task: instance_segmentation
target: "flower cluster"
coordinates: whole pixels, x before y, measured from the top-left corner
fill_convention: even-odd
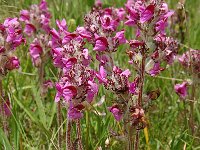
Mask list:
[[[30,53],[34,66],[39,67],[43,61],[44,63],[45,61],[45,60],[48,56],[48,48],[49,34],[51,29],[49,25],[51,16],[48,10],[46,1],[44,0],[42,0],[39,5],[37,5],[35,4],[30,7],[30,10],[22,10],[20,13],[20,21],[24,22],[25,23],[24,32],[28,37],[28,38],[32,37],[33,40],[31,44],[30,45]]]
[[[191,49],[185,53],[181,56],[180,56],[178,60],[179,60],[179,61],[186,69],[191,71],[198,75],[200,75],[200,52],[199,50],[195,50]]]
[[[127,11],[128,11],[127,20],[124,24],[128,26],[132,26],[136,27],[136,39],[129,41],[130,49],[128,53],[130,58],[129,62],[135,66],[140,66],[141,62],[141,58],[145,56],[146,57],[147,65],[145,68],[146,72],[152,76],[154,76],[160,73],[165,68],[161,67],[162,60],[166,61],[168,64],[172,64],[173,61],[177,52],[178,46],[177,42],[172,38],[166,36],[166,30],[168,18],[173,15],[173,11],[170,11],[167,4],[162,1],[158,1],[152,0],[149,2],[144,2],[140,0],[136,1],[129,0],[125,6]]]
[[[120,23],[124,21],[126,15],[126,11],[122,8],[108,8],[102,9],[100,4],[100,6],[94,9],[89,13],[85,17],[85,25],[84,29],[89,38],[86,40],[93,45],[93,49],[96,54],[96,58],[99,62],[99,70],[96,74],[96,78],[98,79],[99,83],[103,85],[106,89],[114,93],[116,97],[113,102],[112,106],[108,108],[118,122],[122,120],[131,124],[131,125],[135,125],[140,122],[133,123],[134,118],[141,118],[139,115],[143,116],[145,114],[138,114],[134,116],[135,112],[132,108],[137,108],[133,109],[138,111],[139,107],[136,103],[131,105],[132,101],[132,94],[136,96],[138,89],[138,81],[136,78],[133,83],[129,81],[129,77],[131,77],[131,73],[129,69],[123,70],[114,64],[113,56],[113,52],[116,52],[119,46],[128,42],[125,37],[125,29],[118,30]],[[142,107],[140,111],[143,111]],[[130,109],[129,106],[130,105]]]
[[[25,40],[23,37],[22,33],[22,29],[19,22],[17,18],[7,18],[2,25],[1,23],[0,26],[0,76],[2,76],[6,75],[9,70],[17,69],[21,66],[17,57],[13,55],[13,51],[19,46],[26,41]]]
[[[56,84],[57,93],[55,100],[57,103],[62,98],[64,99],[64,103],[68,104],[68,117],[71,119],[78,119],[83,116],[82,111],[84,108],[84,102],[91,103],[94,97],[98,91],[98,87],[95,81],[95,72],[90,68],[91,58],[89,54],[88,49],[84,48],[85,43],[83,35],[79,33],[80,27],[78,27],[76,31],[72,33],[68,32],[67,29],[66,20],[56,21],[59,31],[54,30],[56,29],[51,30],[52,40],[51,42],[53,62],[55,66],[61,69],[61,76],[59,80]]]

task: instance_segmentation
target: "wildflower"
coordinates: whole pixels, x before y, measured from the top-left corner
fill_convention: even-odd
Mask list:
[[[176,84],[174,87],[175,90],[178,95],[183,99],[185,99],[187,95],[187,87],[188,83],[186,82],[181,83],[183,84]]]
[[[185,66],[185,68],[190,70],[191,67],[192,69],[192,70],[194,73],[199,74],[200,72],[200,50],[195,50],[191,49],[178,58],[179,61],[184,68]]]
[[[120,121],[122,118],[123,117],[122,112],[117,105],[113,105],[113,106],[108,108],[111,113],[113,114],[114,118],[118,121]]]

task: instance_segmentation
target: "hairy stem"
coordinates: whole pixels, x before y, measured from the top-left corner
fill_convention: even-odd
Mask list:
[[[66,150],[73,150],[71,140],[71,122],[68,118],[67,120],[67,124],[66,135]]]
[[[79,118],[76,122],[77,134],[78,144],[79,150],[83,150],[82,141],[81,128],[81,123]]]
[[[143,54],[141,66],[140,67],[141,71],[139,75],[140,75],[139,80],[140,78],[139,82],[140,80],[139,85],[139,89],[138,102],[138,106],[141,107],[142,107],[142,99],[143,93],[144,79],[145,75],[144,77],[145,71],[145,64],[146,58],[145,54]],[[139,144],[139,132],[141,131],[136,129],[136,134],[134,146],[134,150],[138,150]]]
[[[145,68],[145,64],[146,56],[143,55],[142,62],[140,68],[141,68],[140,77],[139,89],[138,102],[138,106],[141,107],[142,105],[142,96],[143,92],[144,78]]]
[[[89,133],[90,125],[89,121],[90,121],[89,117],[89,113],[90,112],[86,111],[86,140],[85,149],[89,149]]]
[[[60,150],[62,147],[62,129],[61,127],[60,129],[62,121],[61,108],[61,104],[59,100],[57,107],[57,114],[58,128],[60,128],[58,133],[58,146]]]
[[[134,150],[138,150],[139,148],[139,136],[140,130],[136,130],[136,133],[134,146]]]

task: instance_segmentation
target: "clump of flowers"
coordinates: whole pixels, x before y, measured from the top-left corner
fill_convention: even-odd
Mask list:
[[[83,112],[85,107],[85,103],[91,103],[98,91],[98,87],[95,81],[95,74],[94,70],[90,68],[91,58],[88,51],[84,46],[86,44],[83,37],[79,32],[80,27],[78,27],[76,31],[72,32],[68,32],[66,22],[64,19],[61,21],[56,21],[59,29],[57,32],[55,29],[51,30],[52,39],[51,43],[52,49],[51,54],[52,52],[53,61],[54,65],[60,69],[60,76],[59,80],[56,84],[56,88],[57,92],[55,99],[56,103],[62,100],[63,104],[67,107],[68,125],[69,132],[67,132],[68,136],[68,148],[72,147],[71,139],[70,134],[70,126],[73,121],[77,122],[77,126],[80,128],[80,120],[83,116]],[[79,137],[81,133],[77,133]],[[81,132],[78,129],[77,132]]]
[[[117,121],[123,120],[125,128],[125,135],[127,138],[131,138],[130,132],[133,128],[140,129],[145,127],[147,123],[145,123],[143,106],[145,102],[144,100],[143,85],[144,87],[145,73],[154,76],[158,75],[161,71],[165,70],[166,66],[172,64],[175,58],[177,52],[178,46],[177,42],[172,37],[167,37],[166,30],[168,19],[174,12],[168,9],[168,6],[165,2],[152,0],[147,2],[139,0],[136,1],[128,0],[124,8],[107,8],[103,9],[100,5],[94,7],[92,11],[85,16],[85,26],[81,31],[86,39],[93,45],[93,49],[96,53],[96,58],[99,62],[99,71],[96,76],[100,84],[103,84],[106,89],[113,92],[117,98],[114,102],[113,106],[109,107],[110,113],[111,111]],[[131,73],[128,69],[124,71],[115,65],[114,66],[113,52],[116,52],[120,44],[128,44],[130,47],[127,53],[130,59],[129,64],[134,68],[137,73],[133,82],[128,81]],[[136,35],[135,39],[127,40],[124,35],[126,30],[124,29],[118,30],[121,22],[128,26],[134,27],[136,30]],[[137,149],[138,140],[136,137],[135,148]],[[132,147],[130,142],[127,146]]]
[[[30,55],[32,59],[33,65],[38,68],[39,78],[41,93],[43,95],[45,94],[45,90],[43,90],[45,82],[44,78],[45,74],[45,69],[44,65],[48,60],[50,56],[50,50],[49,43],[48,43],[50,39],[50,31],[51,29],[49,23],[50,25],[50,20],[51,16],[49,11],[48,10],[47,4],[45,0],[41,0],[40,4],[36,5],[37,4],[31,5],[30,10],[22,10],[20,13],[20,21],[24,23],[24,33],[27,35],[28,43],[30,43],[29,52],[30,50]]]
[[[189,70],[195,74],[199,76],[200,74],[200,52],[199,50],[195,50],[191,49],[190,50],[186,52],[179,57],[178,59],[181,65],[189,71]]]
[[[2,25],[1,23],[0,26],[0,40],[1,38],[0,45],[0,71],[1,81],[4,75],[5,76],[9,70],[18,69],[20,66],[19,60],[18,59],[13,53],[16,49],[19,46],[26,41],[25,40],[24,38],[23,38],[21,25],[20,24],[17,18],[7,18]]]
[[[18,20],[18,18],[8,18],[3,22],[5,23],[0,24],[0,109],[1,117],[3,125],[4,130],[7,135],[8,135],[8,127],[6,119],[7,116],[10,116],[10,106],[9,99],[7,102],[6,98],[5,93],[3,89],[3,85],[2,81],[9,71],[16,69],[17,69],[20,67],[20,63],[18,59],[14,54],[14,52],[18,46],[19,46],[26,41],[25,40],[22,33],[22,29],[20,24]]]

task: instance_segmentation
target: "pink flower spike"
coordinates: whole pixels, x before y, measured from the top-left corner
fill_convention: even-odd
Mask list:
[[[174,87],[175,91],[181,98],[185,99],[187,95],[187,87],[188,83],[186,82],[181,83],[183,84],[176,84]]]
[[[142,23],[142,24],[148,21],[153,17],[154,13],[155,6],[154,5],[151,5],[147,6],[147,8],[143,11],[145,12],[142,12],[140,19],[140,23]]]

